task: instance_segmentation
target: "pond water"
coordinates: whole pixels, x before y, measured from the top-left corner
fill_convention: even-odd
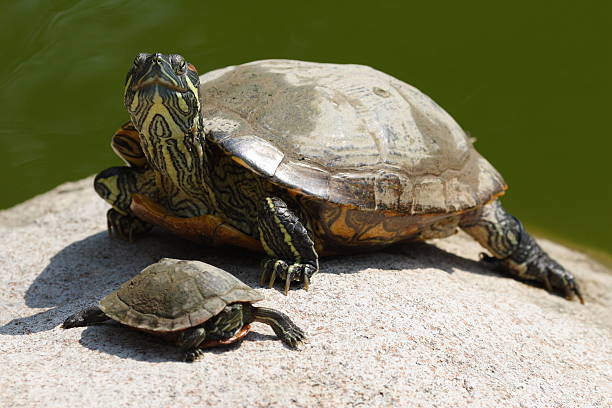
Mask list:
[[[468,2],[356,1],[346,2],[214,1],[24,0],[0,3],[0,29],[3,60],[0,66],[0,186],[0,208],[8,207],[63,182],[78,179],[120,162],[109,147],[110,135],[128,117],[122,105],[122,83],[136,52],[179,52],[196,65],[201,72],[258,59],[281,58],[370,65],[414,85],[438,101],[477,141],[477,149],[499,169],[511,187],[503,204],[531,228],[557,239],[612,253],[612,162],[612,76],[612,3],[599,1],[511,2],[472,1]]]

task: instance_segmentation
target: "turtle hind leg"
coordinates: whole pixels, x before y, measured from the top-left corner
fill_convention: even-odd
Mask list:
[[[65,329],[77,327],[82,327],[97,324],[103,323],[107,321],[112,320],[97,306],[91,306],[80,311],[74,314],[69,317],[63,322],[61,327]]]
[[[275,197],[266,197],[260,203],[258,211],[258,225],[261,244],[270,258],[263,260],[260,281],[262,285],[267,281],[272,288],[276,278],[279,277],[285,279],[285,295],[292,281],[301,281],[305,289],[309,289],[310,277],[318,271],[318,256],[314,248],[314,244],[306,229],[297,217],[288,208],[284,201]]]
[[[483,246],[491,252],[493,257],[483,254],[482,262],[491,267],[521,280],[539,282],[550,292],[559,292],[569,300],[576,296],[580,302],[584,303],[580,289],[573,275],[550,257],[524,229],[519,220],[505,211],[497,200],[483,207],[477,212],[466,215],[462,220],[460,226]]]
[[[305,340],[305,334],[298,326],[294,324],[288,316],[283,313],[273,309],[262,307],[252,307],[252,311],[254,320],[255,321],[267,324],[271,327],[279,339],[292,348],[298,347],[296,346]]]

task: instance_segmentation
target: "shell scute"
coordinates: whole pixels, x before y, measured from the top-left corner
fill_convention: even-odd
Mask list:
[[[219,313],[228,304],[238,302],[254,302],[264,299],[260,294],[230,274],[216,267],[197,261],[184,261],[167,258],[146,268],[138,275],[121,286],[116,292],[112,293],[100,301],[100,309],[110,317],[126,325],[147,330],[164,332],[182,330],[202,323]]]
[[[386,210],[412,214],[423,214],[460,212],[481,205],[504,192],[506,186],[501,176],[473,147],[467,135],[448,113],[426,95],[414,87],[372,68],[358,65],[325,64],[285,60],[264,60],[227,68],[202,75],[200,79],[203,98],[202,115],[209,119],[211,139],[219,144],[240,163],[282,187],[337,204],[353,206],[368,210]]]

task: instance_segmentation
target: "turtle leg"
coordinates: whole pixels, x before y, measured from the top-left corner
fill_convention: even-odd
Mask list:
[[[220,344],[228,344],[243,338],[248,332],[248,323],[253,321],[250,304],[246,303],[235,303],[225,307],[222,311],[201,325],[193,328],[187,329],[177,343],[185,352],[185,361],[193,361],[200,357],[203,353],[203,348],[214,346]]]
[[[261,201],[258,211],[258,225],[261,244],[269,257],[262,262],[262,272],[259,279],[262,286],[268,280],[269,287],[273,287],[276,277],[285,278],[285,295],[287,293],[291,282],[295,280],[303,282],[304,289],[308,289],[311,276],[319,271],[318,256],[314,248],[314,244],[306,229],[297,217],[288,208],[284,201],[275,197],[266,197]]]
[[[468,214],[461,220],[460,226],[483,246],[490,251],[493,256],[482,254],[482,262],[495,269],[506,273],[520,280],[540,282],[550,292],[561,292],[569,301],[576,295],[580,302],[584,303],[580,289],[573,275],[550,257],[524,229],[519,220],[505,211],[498,200],[485,206],[476,212]]]
[[[98,306],[91,306],[80,311],[72,315],[66,319],[63,323],[61,327],[65,329],[77,327],[82,327],[102,323],[111,320]]]
[[[252,314],[255,321],[267,324],[271,327],[279,339],[291,348],[295,348],[299,344],[305,340],[305,333],[298,326],[294,324],[288,316],[281,312],[273,309],[262,307],[252,307]]]
[[[115,234],[121,238],[131,241],[138,237],[147,233],[152,229],[152,225],[136,217],[130,209],[132,195],[138,193],[149,193],[153,194],[155,187],[154,181],[145,170],[122,166],[108,168],[97,175],[94,181],[94,188],[97,193],[113,207],[107,212],[107,218],[109,234]]]
[[[140,141],[139,133],[130,120],[119,128],[112,137],[111,146],[115,153],[125,161],[130,167],[144,167],[147,163],[147,161],[141,146]]]
[[[206,340],[207,334],[206,330],[200,326],[198,327],[190,328],[185,331],[180,343],[179,342],[179,346],[184,352],[184,361],[192,362],[196,360],[203,355],[203,350],[199,348],[200,344]]]
[[[128,213],[121,213],[112,208],[107,211],[107,222],[108,232],[110,236],[115,235],[132,243],[137,238],[144,235],[150,231],[153,226]]]

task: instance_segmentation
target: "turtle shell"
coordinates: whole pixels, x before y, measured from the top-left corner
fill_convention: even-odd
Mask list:
[[[502,177],[472,146],[470,139],[450,115],[419,90],[391,76],[366,66],[326,64],[286,60],[264,60],[212,71],[201,76],[202,111],[208,138],[219,146],[237,162],[282,187],[335,203],[366,209],[382,209],[414,214],[447,213],[461,211],[481,205],[502,194],[506,187]]]
[[[188,261],[165,258],[160,261],[147,267],[138,275],[124,284],[115,292],[100,300],[100,309],[109,317],[128,326],[155,332],[168,332],[181,330],[201,324],[222,311],[226,305],[237,302],[254,302],[264,299],[260,294],[230,274],[216,267],[197,261]]]

